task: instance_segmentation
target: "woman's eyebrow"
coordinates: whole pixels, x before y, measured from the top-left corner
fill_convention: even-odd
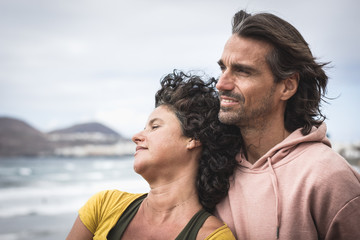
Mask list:
[[[162,121],[162,119],[157,117],[153,118],[148,122],[148,125],[150,125],[157,121]]]

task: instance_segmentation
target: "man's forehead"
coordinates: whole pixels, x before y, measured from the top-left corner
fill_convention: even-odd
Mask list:
[[[272,50],[272,46],[268,43],[255,39],[243,37],[235,35],[232,35],[229,39],[225,45],[223,53],[218,63],[229,64],[233,64],[245,61],[254,62],[262,62],[266,61],[266,57],[268,53]]]

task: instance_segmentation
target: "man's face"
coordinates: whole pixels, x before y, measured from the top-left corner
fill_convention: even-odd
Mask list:
[[[226,124],[233,124],[242,127],[248,127],[254,124],[258,125],[264,123],[267,119],[271,118],[275,111],[276,105],[274,94],[276,95],[278,91],[277,84],[275,84],[273,75],[265,59],[265,57],[272,48],[271,45],[264,42],[248,38],[240,37],[236,35],[232,35],[226,44],[221,58],[218,62],[222,71],[222,74],[216,86],[219,91],[221,106],[219,114],[220,121]]]

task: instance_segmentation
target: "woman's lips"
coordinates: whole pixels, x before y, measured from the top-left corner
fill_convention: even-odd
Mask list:
[[[138,146],[137,145],[135,154],[140,151],[148,149],[147,148],[142,146]]]

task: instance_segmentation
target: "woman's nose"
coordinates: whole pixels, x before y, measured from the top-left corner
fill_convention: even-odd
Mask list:
[[[140,132],[133,135],[132,140],[133,142],[137,144],[139,142],[140,142],[144,140],[143,131],[140,131]]]

